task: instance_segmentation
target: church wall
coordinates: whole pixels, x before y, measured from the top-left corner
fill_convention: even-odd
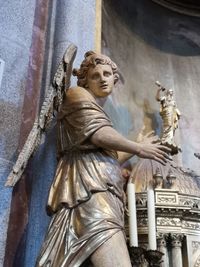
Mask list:
[[[158,87],[154,83],[158,80],[167,88],[173,88],[177,105],[182,114],[179,123],[179,128],[176,130],[175,139],[182,149],[182,153],[173,157],[180,167],[193,169],[198,175],[200,172],[200,160],[194,157],[194,152],[199,151],[200,147],[199,138],[200,132],[199,121],[200,105],[199,107],[200,92],[199,88],[200,62],[200,40],[199,36],[200,18],[184,15],[167,9],[150,1],[143,0],[127,1],[122,2],[117,0],[105,0],[103,3],[102,51],[111,57],[117,64],[119,68],[120,80],[112,94],[105,104],[105,108],[114,123],[114,126],[124,135],[130,138],[134,138],[139,133],[144,134],[154,129],[160,136],[162,129],[162,123],[159,111],[159,104],[155,98]],[[172,244],[166,243],[169,248],[169,259],[162,266],[166,267],[170,266],[181,266],[188,267],[198,266],[200,249],[199,242],[199,225],[195,223],[196,218],[192,213],[188,215],[187,220],[192,222],[189,229],[179,229],[175,228],[175,224],[169,222],[163,223],[163,230],[173,236],[173,231],[187,237],[180,242],[177,242],[181,236],[177,236]],[[148,174],[152,177],[153,172],[151,168],[147,169],[143,169],[140,164],[140,175],[137,176],[136,186],[141,185],[140,189],[144,190],[144,185],[147,185],[147,180]],[[191,189],[191,183],[195,188],[199,182],[198,176],[188,185],[189,178],[181,179],[184,190]],[[176,220],[176,215],[169,209],[169,217],[165,220]],[[157,232],[159,235],[159,222],[157,216]],[[138,219],[138,226],[143,219]],[[197,230],[193,235],[192,231],[194,228]],[[132,162],[128,167],[131,169],[133,165]],[[143,231],[146,225],[140,226]],[[138,211],[142,207],[138,204]],[[193,220],[195,227],[192,228]],[[190,193],[186,193],[188,198]],[[163,209],[162,212],[167,217]],[[191,172],[191,176],[195,173]]]
[[[0,136],[0,226],[0,266],[3,266],[3,262],[4,256],[8,222],[10,209],[11,193],[12,190],[4,187],[4,184],[14,162],[16,158],[17,150],[19,144],[19,140],[21,120],[21,114],[23,106],[23,100],[25,92],[26,78],[28,69],[30,48],[32,39],[32,31],[34,16],[35,4],[35,0],[25,1],[26,0],[18,1],[7,0],[9,1],[1,1],[0,10],[0,16],[1,20],[0,29],[0,59],[5,62],[0,89],[0,107],[1,113]]]
[[[194,152],[198,151],[200,146],[199,139],[200,129],[198,121],[198,115],[200,111],[199,101],[200,97],[200,83],[199,79],[200,69],[200,43],[199,32],[200,18],[180,14],[163,7],[150,1],[142,0],[126,1],[122,2],[109,0],[104,2],[103,9],[102,46],[103,52],[113,58],[119,67],[120,75],[120,81],[108,103],[107,108],[117,128],[125,135],[131,138],[140,133],[145,133],[152,130],[156,130],[157,135],[161,133],[161,126],[162,122],[159,113],[159,103],[154,99],[158,88],[154,82],[158,80],[167,88],[173,88],[177,105],[182,114],[179,124],[179,129],[176,131],[175,138],[177,142],[182,148],[182,152],[176,159],[179,164],[192,169],[197,172],[200,170],[199,160],[194,157]],[[118,116],[124,117],[121,121],[117,120]]]

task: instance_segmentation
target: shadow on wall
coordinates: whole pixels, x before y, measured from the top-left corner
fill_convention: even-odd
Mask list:
[[[116,17],[122,21],[126,26],[130,30],[140,38],[144,40],[144,42],[163,52],[174,54],[182,56],[191,56],[200,55],[200,39],[199,32],[200,18],[183,15],[170,10],[148,0],[129,0],[125,1],[115,0],[108,0],[104,1],[104,5],[107,10],[106,6],[112,6],[113,11],[116,13]]]

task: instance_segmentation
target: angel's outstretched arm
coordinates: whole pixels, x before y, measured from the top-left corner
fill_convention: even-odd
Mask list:
[[[142,158],[147,158],[155,160],[165,165],[167,161],[167,159],[171,159],[170,158],[168,154],[172,150],[165,146],[158,144],[154,144],[150,142],[143,142],[139,143],[128,140],[111,127],[107,126],[101,128],[97,131],[91,136],[91,140],[94,144],[98,146],[106,149],[125,152],[134,155],[136,155]]]
[[[144,136],[143,134],[139,134],[136,139],[136,142],[139,143],[149,143],[147,144],[152,143],[160,143],[160,139],[156,134],[155,136],[155,131],[151,131],[146,134]],[[125,152],[119,151],[117,152],[118,156],[118,160],[120,164],[122,164],[127,161],[134,156],[133,154]]]

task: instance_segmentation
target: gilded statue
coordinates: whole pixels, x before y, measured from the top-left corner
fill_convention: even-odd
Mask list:
[[[163,121],[163,131],[161,139],[162,144],[166,145],[172,149],[172,154],[177,154],[180,149],[176,144],[174,140],[175,132],[175,131],[178,127],[178,121],[180,118],[181,114],[178,108],[174,99],[174,93],[172,89],[168,89],[164,88],[157,80],[156,85],[160,88],[157,90],[156,99],[159,103],[160,101],[160,114]]]
[[[121,171],[120,165],[134,155],[144,158],[153,159],[163,164],[168,160],[170,149],[162,144],[154,143],[152,138],[147,138],[139,143],[126,139],[113,128],[112,123],[108,116],[98,102],[99,99],[108,97],[112,91],[119,78],[116,64],[107,56],[90,51],[86,55],[79,69],[73,69],[73,75],[77,76],[77,87],[65,87],[60,103],[57,116],[58,142],[58,163],[54,178],[49,193],[47,207],[48,213],[52,218],[36,264],[37,267],[67,267],[90,266],[101,267],[122,266],[131,267],[130,257],[128,253],[124,231],[124,209],[125,205],[124,182]],[[9,178],[9,185],[13,185],[12,178]]]

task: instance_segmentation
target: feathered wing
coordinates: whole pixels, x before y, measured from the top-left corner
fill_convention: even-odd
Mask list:
[[[53,81],[48,90],[43,103],[41,109],[40,113],[35,120],[32,130],[30,132],[26,141],[10,174],[9,175],[5,185],[8,186],[14,186],[21,177],[27,165],[29,159],[40,144],[42,133],[44,133],[48,126],[52,120],[54,110],[58,111],[60,106],[62,103],[65,89],[69,88],[73,62],[75,58],[77,49],[72,43],[66,50],[62,59],[55,74]]]

